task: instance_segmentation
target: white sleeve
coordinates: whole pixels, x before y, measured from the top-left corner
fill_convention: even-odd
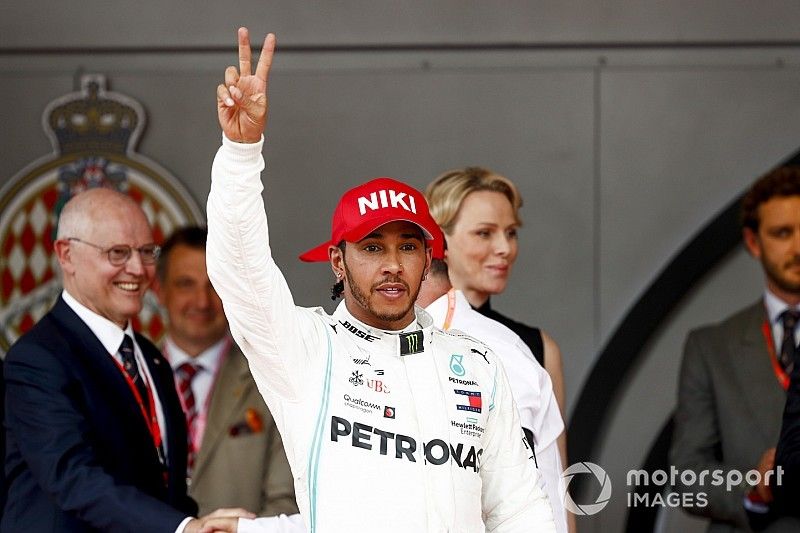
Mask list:
[[[212,182],[207,204],[208,230],[206,257],[209,277],[222,301],[232,335],[249,361],[251,371],[260,389],[266,388],[284,399],[295,400],[303,390],[303,377],[315,356],[325,352],[317,348],[326,344],[323,321],[315,320],[311,310],[296,307],[285,279],[271,256],[267,219],[262,194],[261,171],[265,168],[261,152],[263,137],[258,143],[246,144],[232,142],[223,136],[223,142],[215,157],[212,169]]]
[[[524,354],[529,364],[515,371],[521,371],[535,373],[531,377],[529,394],[515,395],[522,418],[522,425],[529,428],[533,432],[536,446],[537,458],[540,450],[546,448],[558,438],[564,430],[564,422],[553,391],[552,381],[548,373],[537,361],[524,341],[517,337],[515,344],[516,348]],[[519,401],[520,397],[527,399]],[[532,391],[535,386],[538,390]]]
[[[552,441],[548,446],[543,449],[537,449],[536,456],[539,473],[544,483],[544,489],[550,503],[552,509],[557,532],[560,533],[567,533],[567,520],[566,511],[563,504],[563,499],[565,492],[565,487],[562,475],[563,470],[557,443],[556,441]]]
[[[238,522],[237,533],[306,533],[307,530],[300,514],[289,515],[281,514],[282,515],[271,517],[264,517],[253,519],[248,519],[240,518]]]
[[[487,438],[480,473],[483,485],[482,496],[482,511],[487,533],[509,533],[537,531],[537,533],[556,533],[552,510],[533,459],[533,453],[522,430],[517,409],[513,399],[505,372],[495,356],[494,398],[487,423]]]

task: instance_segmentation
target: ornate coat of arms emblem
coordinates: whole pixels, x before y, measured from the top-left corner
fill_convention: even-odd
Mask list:
[[[73,195],[88,188],[107,187],[126,193],[141,204],[153,227],[156,241],[160,242],[175,228],[185,224],[202,222],[203,216],[195,201],[177,179],[156,163],[133,151],[145,124],[145,114],[141,105],[131,98],[106,90],[105,76],[88,74],[81,79],[81,91],[65,95],[51,102],[43,112],[43,126],[53,145],[54,152],[30,164],[7,182],[0,191],[0,336],[0,351],[5,352],[13,342],[47,312],[62,288],[57,275],[58,267],[52,248],[60,210]],[[135,327],[157,341],[163,333],[163,324],[155,297],[148,293],[144,308]]]

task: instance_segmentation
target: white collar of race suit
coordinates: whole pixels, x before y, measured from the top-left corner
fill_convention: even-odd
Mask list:
[[[343,300],[337,307],[332,316],[345,331],[352,335],[359,344],[364,345],[371,351],[403,356],[423,352],[425,345],[431,341],[431,330],[433,326],[433,321],[430,315],[420,307],[415,306],[415,313],[416,319],[407,327],[402,330],[394,331],[387,331],[369,326],[357,319],[348,311]]]

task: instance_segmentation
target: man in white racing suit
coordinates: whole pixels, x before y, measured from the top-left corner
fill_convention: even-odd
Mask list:
[[[348,531],[510,532],[555,531],[549,502],[538,483],[533,455],[522,432],[505,373],[493,353],[483,344],[466,336],[449,334],[433,327],[431,317],[413,305],[430,262],[429,241],[435,227],[422,194],[403,183],[382,177],[345,192],[334,213],[331,240],[304,255],[308,258],[326,253],[335,276],[341,281],[344,299],[331,317],[322,310],[296,307],[286,281],[271,257],[260,175],[265,165],[261,154],[267,111],[266,85],[276,39],[271,34],[266,37],[255,75],[251,75],[250,46],[247,29],[239,29],[239,68],[226,68],[225,83],[217,87],[218,117],[225,136],[214,161],[208,207],[207,265],[210,278],[222,300],[233,337],[247,356],[253,376],[280,429],[295,482],[297,501],[308,532]]]

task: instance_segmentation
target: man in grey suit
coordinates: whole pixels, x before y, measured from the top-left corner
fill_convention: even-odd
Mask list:
[[[278,430],[255,385],[245,358],[228,334],[228,324],[219,298],[211,285],[206,272],[205,249],[207,234],[206,228],[191,226],[178,229],[164,242],[157,269],[157,279],[154,288],[168,316],[167,336],[161,349],[175,372],[175,380],[189,430],[189,493],[203,510],[234,506],[245,508],[261,516],[298,513],[292,476]]]
[[[687,338],[681,370],[671,461],[679,471],[692,471],[697,477],[686,475],[674,490],[695,495],[691,505],[684,505],[685,511],[712,519],[707,531],[720,532],[750,531],[746,510],[757,511],[771,497],[765,483],[753,488],[735,475],[738,470],[743,476],[752,469],[763,473],[772,468],[795,350],[800,332],[797,326],[800,307],[800,168],[783,167],[772,171],[755,182],[742,201],[743,240],[750,254],[762,264],[767,287],[762,298],[719,323],[692,331]],[[800,531],[800,522],[793,518],[783,518],[771,524],[766,531]],[[712,476],[717,469],[724,479],[740,480],[736,486],[714,484]],[[700,483],[703,472],[707,472],[704,483]]]

